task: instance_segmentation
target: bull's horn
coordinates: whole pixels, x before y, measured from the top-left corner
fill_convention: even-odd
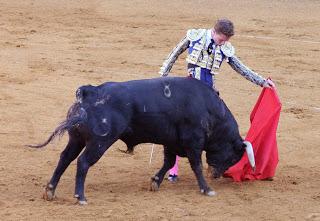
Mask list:
[[[252,145],[249,141],[245,141],[243,142],[246,146],[246,152],[251,166],[254,172],[255,170],[255,159]]]

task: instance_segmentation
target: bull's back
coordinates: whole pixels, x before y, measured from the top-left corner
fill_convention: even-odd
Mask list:
[[[215,91],[213,90],[202,82],[192,78],[166,77],[150,79],[124,82],[120,83],[120,85],[125,87],[127,92],[135,103],[136,104],[142,107],[144,112],[148,109],[153,112],[170,111],[173,109],[184,111],[196,109],[198,107],[205,108],[219,104],[220,100]]]

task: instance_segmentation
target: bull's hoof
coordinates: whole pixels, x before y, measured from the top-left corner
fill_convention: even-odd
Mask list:
[[[155,192],[159,190],[159,186],[158,182],[159,178],[156,176],[151,178],[150,191],[151,191]]]
[[[85,199],[80,199],[80,196],[77,194],[76,194],[73,196],[77,199],[77,203],[80,205],[87,205],[88,204],[86,199],[84,198]]]
[[[215,196],[216,194],[216,192],[211,190],[207,192],[206,195],[209,196]]]
[[[78,200],[78,204],[82,206],[85,205],[87,205],[88,204],[86,200]]]
[[[45,188],[43,195],[43,199],[47,200],[48,201],[52,201],[55,197],[54,188],[52,184],[47,184],[47,186]]]
[[[217,194],[216,192],[209,189],[207,190],[201,189],[201,193],[207,196],[211,196],[209,197],[214,196]]]

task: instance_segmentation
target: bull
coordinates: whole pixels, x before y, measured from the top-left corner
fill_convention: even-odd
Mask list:
[[[205,151],[208,165],[214,168],[213,177],[219,177],[231,166],[235,164],[242,158],[243,154],[247,152],[251,167],[255,166],[252,146],[241,138],[237,123],[229,109],[214,90],[201,82],[192,78],[165,77],[161,78],[129,81],[125,82],[109,82],[96,86],[86,85],[79,88],[76,92],[76,100],[69,110],[66,118],[43,144],[31,146],[39,148],[46,146],[57,136],[62,135],[67,131],[69,135],[69,141],[61,155],[57,166],[50,180],[45,189],[44,198],[50,201],[54,198],[56,187],[62,175],[71,162],[77,158],[77,168],[75,184],[75,196],[80,204],[86,204],[86,198],[84,192],[85,179],[89,168],[94,165],[111,145],[119,139],[127,145],[127,151],[132,152],[137,144],[144,143],[162,144],[164,148],[164,160],[162,168],[151,178],[151,191],[157,191],[161,184],[167,171],[174,166],[176,156],[187,157],[198,182],[201,193],[210,196],[215,195],[214,191],[210,189],[203,175],[202,168],[201,153]],[[84,148],[82,155],[78,156]]]

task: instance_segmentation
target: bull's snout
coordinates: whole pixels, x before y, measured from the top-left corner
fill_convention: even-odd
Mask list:
[[[207,176],[212,178],[216,179],[221,177],[221,173],[216,170],[213,166],[208,165],[207,172]]]

